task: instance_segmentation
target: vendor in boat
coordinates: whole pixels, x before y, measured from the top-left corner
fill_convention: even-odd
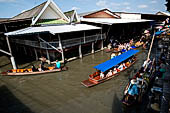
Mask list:
[[[39,66],[38,70],[40,71],[44,71],[44,66],[41,64],[39,64]]]
[[[111,69],[107,74],[106,77],[109,77],[113,75],[113,73]]]
[[[132,79],[129,87],[128,88],[127,94],[130,96],[132,96],[136,98],[136,97],[138,94],[137,80],[136,79]]]
[[[54,68],[60,69],[61,68],[61,64],[57,59],[56,62],[56,67]]]
[[[40,59],[41,60],[41,64],[43,67],[46,62],[46,59],[43,55]]]
[[[36,66],[32,65],[31,68],[32,68],[32,72],[34,72],[38,71],[38,69],[34,67]]]

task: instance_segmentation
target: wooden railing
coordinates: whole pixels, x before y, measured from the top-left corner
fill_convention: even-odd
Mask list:
[[[92,42],[97,42],[95,41],[106,39],[106,38],[105,34],[99,34],[90,36],[75,38],[66,40],[62,40],[62,44],[63,48],[71,47],[74,46],[82,44],[84,44]],[[29,46],[34,47],[40,48],[43,49],[54,49],[48,45],[44,42],[33,41],[29,40],[25,40],[15,39],[11,39],[11,41],[15,43]],[[57,48],[59,48],[59,41],[55,41],[57,42],[48,42],[48,43]]]

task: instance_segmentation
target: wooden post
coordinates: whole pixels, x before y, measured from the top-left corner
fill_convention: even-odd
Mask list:
[[[85,40],[86,35],[85,34],[85,30],[84,33],[84,45],[86,41]]]
[[[90,53],[94,53],[94,42],[92,42],[92,52]]]
[[[101,50],[105,49],[104,48],[103,42],[104,40],[102,36],[103,36],[102,33],[103,33],[101,28],[101,40],[102,38],[101,45]]]
[[[147,61],[149,60],[151,51],[152,49],[153,43],[155,36],[155,32],[154,32],[152,40],[148,54]]]
[[[26,56],[27,54],[27,52],[25,46],[23,46],[25,54]]]
[[[82,56],[81,45],[79,45],[79,57],[82,58]]]
[[[65,62],[64,53],[61,41],[60,35],[58,33],[59,45],[59,46],[61,50],[62,57],[62,61]]]
[[[38,56],[37,51],[34,47],[35,57],[36,55],[36,60],[38,60]]]
[[[46,48],[47,58],[50,62],[50,58],[48,50]]]
[[[12,55],[11,58],[10,57],[11,60],[11,64],[12,62],[13,69],[17,69],[14,57]]]
[[[104,49],[103,44],[103,40],[101,40],[101,50],[103,50]]]
[[[12,52],[11,47],[9,41],[8,36],[6,36],[7,43],[9,50],[9,51],[11,55],[11,59],[10,57],[13,69],[17,69],[14,57],[12,56]]]

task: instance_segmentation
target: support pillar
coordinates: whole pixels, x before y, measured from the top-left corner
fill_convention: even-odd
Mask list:
[[[84,45],[86,42],[85,37],[86,39],[85,31],[84,34]]]
[[[23,46],[25,54],[26,56],[27,54],[27,52],[25,47]]]
[[[46,48],[47,58],[50,62],[50,58],[48,50]]]
[[[17,69],[14,57],[13,58],[11,47],[9,41],[8,36],[6,36],[7,43],[8,45],[9,51],[11,55],[11,59],[10,57],[13,69]]]
[[[82,58],[82,54],[81,45],[79,45],[79,57]]]
[[[101,40],[101,50],[103,50],[104,49],[103,44],[103,40]]]
[[[10,57],[13,69],[17,69],[14,57],[12,55],[11,58]]]
[[[63,49],[60,36],[58,33],[59,42],[59,46],[61,50],[62,58],[62,62],[65,62],[64,52]]]
[[[92,52],[90,53],[94,53],[94,42],[92,42]]]
[[[37,51],[34,47],[35,57],[36,55],[36,60],[38,60],[38,56]]]

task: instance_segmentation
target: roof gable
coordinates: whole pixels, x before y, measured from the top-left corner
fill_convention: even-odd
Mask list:
[[[43,18],[46,19],[48,18],[49,20],[48,16],[50,15],[52,18],[53,19],[54,18],[59,19],[59,18],[64,20],[68,22],[69,22],[69,20],[64,14],[53,1],[54,0],[48,0],[47,2],[41,11],[36,18],[33,18],[32,23],[32,25],[35,25],[38,20]],[[53,11],[51,12],[49,14],[49,11]]]
[[[25,19],[31,18],[31,19],[39,14],[40,12],[47,2],[45,2],[29,10],[23,12],[17,15],[10,19],[12,20]]]
[[[59,8],[53,1],[54,0],[47,0],[47,1],[29,10],[25,11],[21,13],[16,16],[15,16],[11,19],[10,20],[28,19],[32,20],[32,25],[35,25],[38,20],[41,19],[62,19],[68,22],[69,22],[69,20]]]
[[[170,16],[170,13],[167,13],[165,12],[160,11],[155,14],[158,15]]]
[[[64,12],[65,16],[68,16],[66,17],[70,19],[70,22],[79,22],[80,20],[76,11],[77,10],[70,10],[72,11]]]
[[[87,13],[89,14],[82,16],[85,18],[116,18],[117,19],[121,17],[113,13],[109,10],[107,9],[102,9],[104,10],[95,11],[97,12]]]

